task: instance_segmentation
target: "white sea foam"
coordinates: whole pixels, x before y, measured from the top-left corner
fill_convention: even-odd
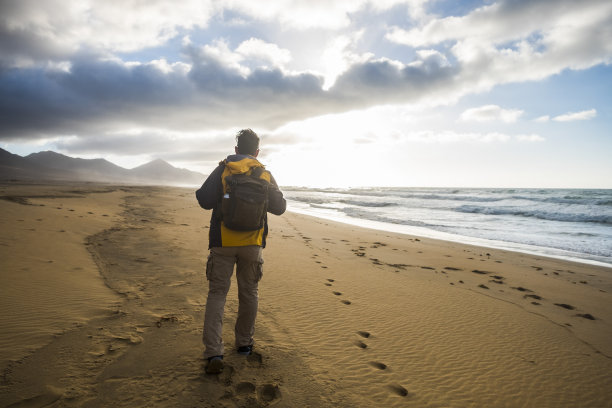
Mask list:
[[[339,221],[378,229],[533,253],[612,266],[612,190],[536,189],[377,188],[363,189],[314,189],[289,187],[283,189],[290,204],[290,210]]]

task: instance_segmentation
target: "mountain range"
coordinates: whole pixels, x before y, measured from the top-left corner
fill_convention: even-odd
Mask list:
[[[127,169],[116,165],[104,159],[87,159],[75,158],[51,151],[45,151],[31,154],[23,157],[9,152],[0,148],[0,180],[34,181],[38,180],[51,181],[80,181],[103,182],[127,184],[185,185],[199,185],[205,180],[206,176],[200,173],[175,167],[163,160],[158,159],[131,169]]]

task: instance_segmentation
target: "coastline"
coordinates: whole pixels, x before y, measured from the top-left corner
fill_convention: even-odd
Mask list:
[[[568,251],[555,248],[531,245],[512,242],[473,237],[449,233],[423,227],[389,223],[352,217],[345,215],[315,211],[288,205],[287,211],[359,227],[401,234],[409,236],[415,236],[476,246],[493,249],[498,249],[523,253],[538,256],[543,256],[562,260],[612,268],[612,259],[604,257]]]
[[[14,234],[29,234],[30,225],[39,225],[36,232],[56,253],[67,244],[63,237],[75,236],[70,247],[90,252],[100,276],[83,278],[87,283],[102,277],[104,290],[112,290],[115,303],[102,304],[83,321],[50,337],[47,343],[4,367],[0,384],[1,405],[58,403],[64,406],[134,406],[151,404],[159,406],[398,406],[606,406],[612,398],[608,385],[612,364],[612,277],[610,268],[502,250],[364,228],[294,213],[270,218],[270,233],[265,254],[264,277],[260,286],[260,309],[256,329],[256,354],[246,359],[233,354],[226,355],[227,370],[219,376],[205,375],[200,336],[205,300],[204,266],[210,213],[198,207],[191,189],[159,187],[116,187],[112,201],[100,200],[93,186],[48,186],[59,197],[68,190],[79,196],[69,206],[51,205],[67,198],[37,198],[38,192],[12,191],[5,185],[2,192],[46,207],[27,206],[18,200],[0,200],[5,225],[13,221],[13,230],[4,230],[2,250],[33,262],[27,239],[10,247]],[[237,302],[234,283],[227,300],[224,333],[225,344],[231,346]],[[98,218],[102,220],[84,242],[77,233]],[[69,253],[50,264],[58,274],[73,257]],[[9,280],[15,271],[7,271],[3,260],[3,281]],[[75,303],[53,305],[60,311],[75,307]],[[25,306],[33,302],[24,292],[21,300]],[[56,235],[56,221],[65,232]],[[87,299],[80,299],[81,307],[88,305]]]

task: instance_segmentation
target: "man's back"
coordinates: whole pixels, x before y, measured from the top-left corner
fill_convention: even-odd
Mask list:
[[[227,156],[209,176],[201,188],[195,193],[201,208],[213,210],[210,226],[209,237],[209,247],[257,245],[264,247],[268,230],[267,219],[265,215],[263,228],[253,231],[237,231],[226,227],[222,221],[221,208],[222,199],[227,190],[224,178],[232,174],[247,174],[255,168],[264,167],[257,159],[249,155],[236,154]],[[267,211],[275,215],[282,215],[286,209],[286,201],[275,180],[269,171],[265,170],[260,177],[269,182],[267,204]]]
[[[219,373],[223,368],[224,345],[222,339],[222,328],[225,303],[235,266],[239,297],[239,308],[235,328],[235,343],[238,354],[247,355],[252,352],[254,341],[255,323],[258,307],[258,284],[263,275],[263,250],[268,232],[267,211],[278,216],[286,211],[286,202],[273,177],[256,158],[259,152],[259,137],[250,128],[239,131],[237,138],[236,154],[228,156],[209,176],[200,189],[196,191],[196,197],[201,207],[212,211],[209,234],[209,246],[210,252],[206,267],[206,275],[209,286],[206,305],[203,338],[205,349],[204,356],[209,362],[206,371],[211,374]],[[243,213],[238,215],[223,211],[223,199],[231,200],[232,188],[237,189],[232,177],[239,177],[246,183],[254,177],[262,189],[254,188],[253,195],[259,191],[266,196],[261,202],[266,211],[262,211],[262,222],[246,228],[241,224],[238,229],[228,218],[233,216],[251,218],[247,213],[254,209],[249,205],[234,210]],[[256,209],[258,199],[247,197],[247,201],[252,200]]]

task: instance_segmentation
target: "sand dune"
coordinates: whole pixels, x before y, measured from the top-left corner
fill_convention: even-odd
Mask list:
[[[205,375],[200,338],[205,298],[204,262],[206,255],[209,212],[199,209],[192,191],[175,188],[94,186],[90,185],[26,186],[4,185],[1,190],[2,305],[5,315],[0,334],[3,373],[0,385],[0,406],[169,406],[297,406],[519,407],[612,407],[612,301],[612,269],[353,227],[292,213],[270,218],[270,234],[260,291],[260,310],[256,330],[256,353],[247,358],[228,352],[225,371],[217,376]],[[233,345],[233,324],[237,307],[235,284],[227,299],[224,340]]]

